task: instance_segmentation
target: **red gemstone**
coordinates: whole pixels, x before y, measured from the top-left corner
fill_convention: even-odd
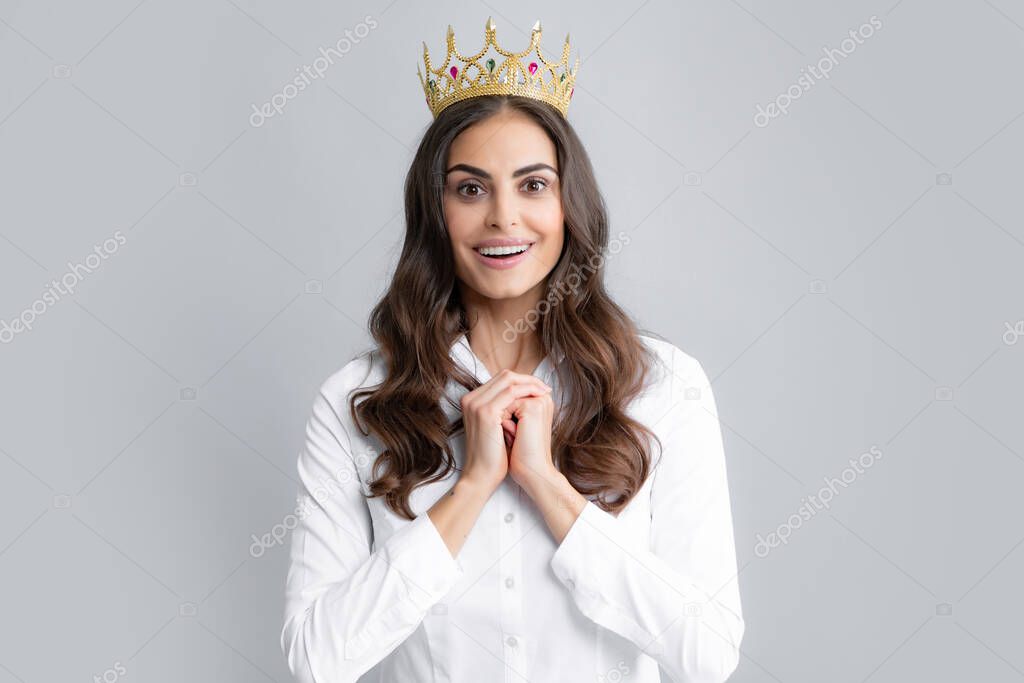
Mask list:
[[[570,98],[571,100],[574,90],[574,88],[572,88],[570,94]]]
[[[529,71],[531,75],[535,74],[536,71],[539,65],[535,62],[531,62],[528,67]]]
[[[457,76],[458,72],[458,68],[456,66],[452,66],[450,70],[451,75],[454,80]]]

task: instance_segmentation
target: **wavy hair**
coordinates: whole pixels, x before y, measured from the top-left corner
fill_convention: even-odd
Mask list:
[[[452,379],[470,391],[481,384],[450,357],[451,345],[470,328],[456,281],[454,256],[443,213],[442,195],[450,145],[463,129],[509,109],[527,115],[545,130],[556,147],[565,227],[564,251],[547,278],[547,301],[554,301],[536,325],[544,350],[552,359],[559,350],[566,356],[558,371],[567,400],[557,408],[552,437],[553,463],[582,495],[595,495],[595,503],[608,512],[618,512],[637,494],[650,472],[651,460],[648,450],[653,431],[627,415],[626,407],[644,388],[652,361],[630,317],[610,298],[603,284],[603,254],[609,240],[607,211],[585,149],[568,121],[550,105],[531,98],[499,95],[473,97],[446,107],[425,132],[404,182],[406,237],[390,286],[369,315],[369,328],[387,369],[383,382],[352,393],[349,411],[363,435],[374,434],[384,446],[374,463],[368,498],[381,496],[398,516],[415,519],[408,500],[414,487],[444,479],[456,466],[449,439],[465,427],[461,415],[450,424],[440,404],[448,384]],[[590,276],[579,278],[580,270],[591,270]]]

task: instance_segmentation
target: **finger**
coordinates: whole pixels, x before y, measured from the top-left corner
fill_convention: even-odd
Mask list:
[[[474,391],[480,391],[479,400],[486,402],[493,400],[493,397],[510,386],[532,386],[544,391],[551,391],[549,387],[537,377],[530,375],[525,375],[518,373],[510,372],[505,374],[500,373]]]
[[[472,420],[466,420],[466,427],[467,439],[472,438],[480,438],[493,439],[498,443],[507,442],[506,428],[503,424],[499,424],[497,432],[489,428],[485,425],[480,425],[480,429],[477,429]],[[514,437],[514,431],[512,436]]]
[[[510,402],[505,409],[505,413],[511,417],[520,420],[523,416],[526,409],[532,406],[532,404],[546,397],[539,395],[535,396],[529,396],[519,397]]]
[[[489,407],[499,409],[502,419],[511,418],[512,414],[507,410],[507,406],[516,400],[528,397],[538,397],[550,393],[546,390],[540,389],[532,384],[510,384],[500,391],[490,397],[487,402]]]
[[[541,400],[550,400],[547,395],[547,392],[534,392],[528,391],[524,393],[517,393],[506,398],[507,402],[502,409],[501,416],[502,421],[508,420],[515,424],[521,419],[521,409],[527,402]],[[499,401],[503,400],[501,395],[494,400]]]
[[[503,403],[515,398],[528,395],[538,395],[552,392],[550,388],[538,379],[534,378],[530,380],[509,380],[497,383],[492,389],[482,395],[479,400],[485,403],[492,403],[498,401]]]

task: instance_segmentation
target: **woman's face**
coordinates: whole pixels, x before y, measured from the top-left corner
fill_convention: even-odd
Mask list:
[[[543,129],[526,115],[519,113],[501,113],[471,126],[457,136],[450,147],[443,198],[443,209],[453,250],[457,277],[465,285],[484,298],[503,299],[520,297],[544,281],[559,259],[564,241],[564,226],[556,148]],[[528,245],[526,252],[510,256],[500,253],[519,250]],[[499,246],[498,253],[486,248]]]

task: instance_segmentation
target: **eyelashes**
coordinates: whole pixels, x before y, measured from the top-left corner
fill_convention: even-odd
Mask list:
[[[478,197],[484,188],[477,181],[465,181],[457,186],[455,190],[458,195],[465,198],[472,199]],[[539,189],[526,192],[529,194],[539,194],[549,187],[548,181],[540,177],[530,177],[525,180],[520,187],[533,186],[540,185]],[[474,188],[477,192],[468,194],[463,191],[469,188]]]

